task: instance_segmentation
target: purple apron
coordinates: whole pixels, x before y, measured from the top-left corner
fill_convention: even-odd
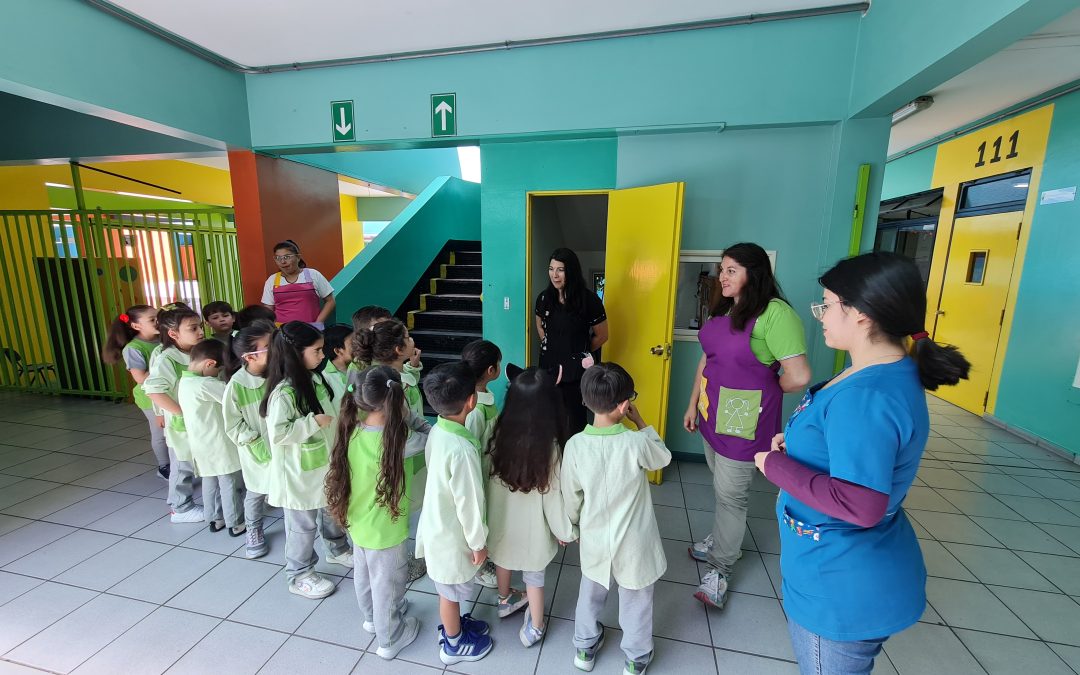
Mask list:
[[[783,393],[779,385],[779,361],[767,366],[759,361],[750,348],[750,337],[757,319],[750,321],[741,333],[733,330],[729,316],[711,318],[699,331],[699,340],[706,357],[706,364],[703,372],[698,407],[700,433],[712,449],[727,458],[739,461],[753,461],[755,453],[769,449],[771,440],[780,431]]]

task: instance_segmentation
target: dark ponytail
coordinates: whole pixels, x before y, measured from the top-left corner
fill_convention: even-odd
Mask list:
[[[244,366],[243,355],[255,350],[255,343],[259,340],[272,334],[275,329],[274,322],[265,320],[256,320],[242,329],[232,338],[230,348],[226,354],[225,370],[230,378]]]
[[[102,350],[102,358],[105,363],[110,364],[119,363],[122,359],[123,348],[138,335],[138,331],[131,327],[131,323],[139,323],[143,320],[143,315],[157,311],[153,307],[143,304],[130,306],[122,315],[112,320],[106,342]]]
[[[260,415],[266,418],[270,396],[281,382],[288,381],[297,393],[296,405],[301,415],[325,413],[316,394],[315,377],[320,380],[332,399],[333,394],[322,375],[308,370],[303,364],[302,351],[322,338],[321,333],[309,324],[301,321],[290,321],[274,331],[269,347],[265,394],[260,406]]]
[[[485,375],[489,368],[497,368],[502,359],[502,353],[498,346],[487,340],[476,340],[467,344],[462,351],[461,359],[470,369],[474,375],[477,382]]]
[[[349,444],[361,420],[361,412],[381,411],[385,419],[382,435],[383,450],[375,490],[375,502],[388,510],[393,521],[408,513],[401,503],[405,494],[406,482],[404,462],[404,448],[409,434],[405,419],[405,398],[399,372],[388,366],[374,366],[361,372],[349,371],[348,388],[338,420],[338,427],[325,484],[325,490],[329,513],[344,527],[348,526],[347,516],[349,499],[351,492],[351,471],[348,460]]]
[[[398,359],[397,349],[406,347],[407,328],[399,319],[389,319],[375,324],[372,328],[358,330],[354,333],[353,342],[353,354],[355,359],[364,364],[383,363],[391,363]]]
[[[955,346],[937,344],[926,333],[924,326],[926,311],[925,285],[916,265],[908,258],[894,253],[874,252],[843,260],[819,278],[819,284],[837,295],[844,303],[868,316],[875,323],[871,338],[880,338],[901,346],[907,337],[913,340],[909,352],[918,365],[920,381],[925,389],[932,391],[943,385],[954,385],[962,379],[967,379],[970,368],[969,362]]]

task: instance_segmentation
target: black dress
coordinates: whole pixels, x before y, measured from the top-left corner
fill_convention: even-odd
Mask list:
[[[586,410],[582,402],[580,381],[584,371],[581,364],[582,358],[589,353],[592,339],[592,328],[607,320],[603,304],[596,294],[588,290],[584,291],[582,310],[576,313],[558,301],[557,293],[546,290],[538,295],[535,306],[535,314],[540,318],[544,336],[541,340],[539,367],[556,376],[561,365],[563,370],[562,379],[559,388],[567,414],[568,433],[572,435],[583,430],[587,422]]]

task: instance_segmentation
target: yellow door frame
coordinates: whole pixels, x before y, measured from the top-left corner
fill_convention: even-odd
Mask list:
[[[996,356],[991,375],[986,410],[990,415],[994,413],[1006,349],[1016,308],[1017,291],[1020,283],[1031,229],[1030,225],[1039,197],[1039,187],[1054,107],[1051,103],[1043,107],[977,130],[938,146],[931,186],[944,188],[942,202],[927,288],[927,303],[926,330],[933,335],[936,329],[936,319],[944,289],[945,271],[962,185],[975,180],[1026,169],[1031,169],[1027,198],[1023,212],[1022,223],[1002,325],[996,348]],[[1010,139],[1014,133],[1019,133],[1015,152],[1008,152]],[[995,142],[1001,149],[1002,157],[996,162],[993,158]]]
[[[593,190],[557,191],[534,191],[526,192],[526,220],[525,273],[526,277],[524,307],[526,308],[525,335],[525,361],[526,367],[535,365],[532,361],[532,347],[534,340],[535,318],[532,311],[533,303],[535,299],[535,291],[532,287],[532,236],[533,232],[532,215],[532,201],[534,197],[546,197],[596,195],[609,195],[615,190],[609,189],[597,189]]]

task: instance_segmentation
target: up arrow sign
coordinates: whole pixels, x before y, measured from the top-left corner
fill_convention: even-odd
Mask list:
[[[332,137],[333,142],[348,142],[355,141],[354,108],[354,103],[352,100],[331,102]]]
[[[445,93],[443,94],[435,94],[431,96],[432,133],[433,137],[457,136],[456,113],[456,93]]]

